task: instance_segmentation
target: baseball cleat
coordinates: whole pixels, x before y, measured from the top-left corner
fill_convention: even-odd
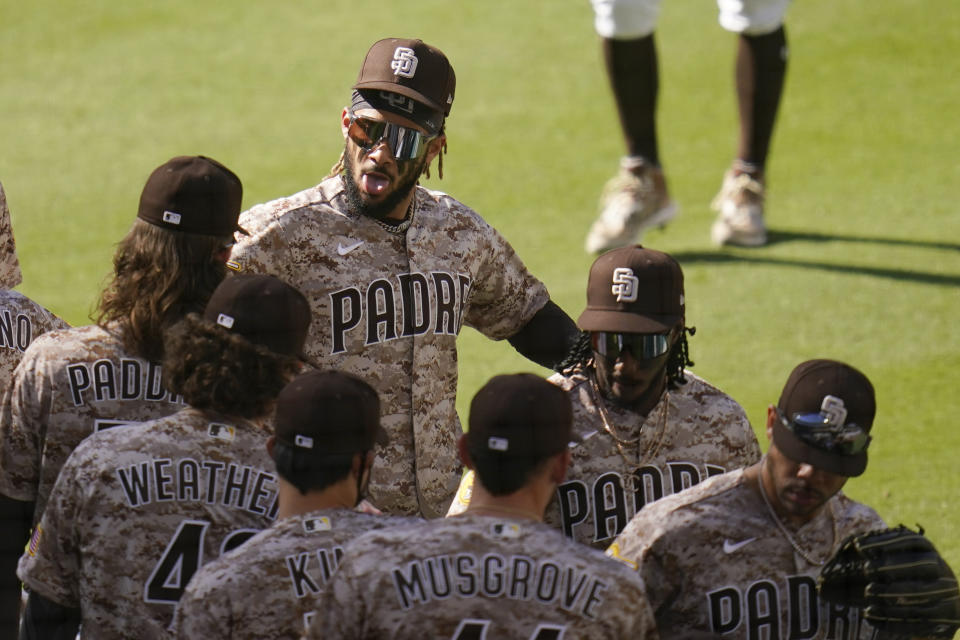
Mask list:
[[[585,242],[585,248],[588,253],[599,253],[638,242],[646,229],[658,226],[662,227],[677,215],[678,208],[669,196],[662,169],[643,162],[625,158],[618,173],[606,183],[601,196],[600,213],[592,225]]]
[[[711,229],[711,239],[716,246],[731,245],[754,247],[766,244],[767,236],[763,215],[763,207],[765,195],[765,187],[763,182],[746,173],[734,174],[732,170],[725,174],[723,185],[711,205],[719,214]]]

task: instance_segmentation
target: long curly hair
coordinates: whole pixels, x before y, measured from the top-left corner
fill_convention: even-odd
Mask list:
[[[672,347],[666,363],[667,380],[668,388],[675,389],[687,382],[684,372],[686,368],[694,366],[694,362],[690,359],[687,335],[693,336],[696,332],[696,328],[683,326],[678,339]],[[568,374],[578,369],[586,369],[592,366],[594,357],[590,339],[590,332],[581,330],[577,339],[564,359],[555,366],[555,370],[564,374]]]
[[[215,255],[233,240],[232,236],[214,236],[170,231],[137,219],[116,250],[113,261],[114,269],[112,278],[100,295],[94,319],[101,327],[111,322],[120,322],[124,346],[128,352],[152,361],[161,361],[163,354],[163,330],[190,312],[201,312],[213,291],[227,274],[224,262],[215,259]]]
[[[303,363],[295,357],[277,354],[264,346],[252,343],[237,334],[233,334],[196,314],[192,312],[165,331],[163,371],[166,388],[175,393],[179,393],[191,407],[249,418],[262,417],[272,410],[275,399],[287,382],[300,372]]]

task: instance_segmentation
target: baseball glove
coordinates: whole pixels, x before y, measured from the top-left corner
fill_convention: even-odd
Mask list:
[[[838,551],[823,568],[818,580],[818,587],[821,598],[834,603],[864,609],[863,617],[879,630],[898,635],[937,638],[952,638],[960,625],[960,595],[957,580],[950,568],[923,533],[922,527],[918,533],[902,525],[893,528],[852,535],[845,540]]]

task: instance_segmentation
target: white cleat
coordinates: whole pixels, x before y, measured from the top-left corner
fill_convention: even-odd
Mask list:
[[[745,173],[735,175],[732,171],[728,171],[725,175],[722,187],[710,206],[720,213],[711,230],[711,239],[716,246],[731,245],[753,247],[765,245],[767,241],[767,234],[763,214],[765,187],[763,182]]]
[[[637,243],[645,230],[657,226],[663,227],[677,215],[678,207],[669,197],[662,169],[645,163],[625,159],[617,175],[610,179],[604,187],[600,204],[600,214],[593,223],[585,241],[585,248],[588,253],[598,254],[611,249]]]

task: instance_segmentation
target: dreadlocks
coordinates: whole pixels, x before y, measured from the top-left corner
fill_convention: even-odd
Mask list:
[[[687,382],[684,373],[685,368],[692,367],[695,363],[689,358],[689,348],[687,338],[687,334],[693,336],[696,331],[696,327],[683,327],[677,341],[673,346],[669,355],[666,366],[667,382],[668,388],[675,389]]]

